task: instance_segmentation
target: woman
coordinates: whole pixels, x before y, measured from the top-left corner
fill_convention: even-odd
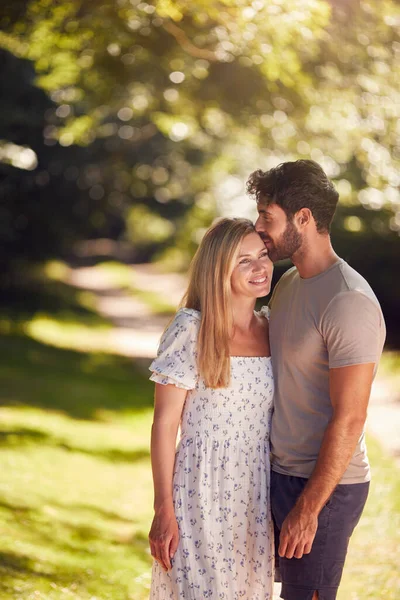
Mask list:
[[[151,592],[151,600],[196,600],[202,598],[225,600],[269,600],[272,596],[273,554],[269,499],[269,427],[272,408],[273,382],[268,337],[267,308],[254,312],[256,298],[269,294],[273,267],[264,244],[250,221],[243,219],[222,219],[207,231],[192,262],[189,284],[182,307],[163,335],[157,357],[149,368],[154,372],[151,378],[156,383],[154,420],[152,430],[151,451],[155,496],[155,514],[149,537],[154,562]],[[176,436],[181,424],[180,441],[175,455]]]

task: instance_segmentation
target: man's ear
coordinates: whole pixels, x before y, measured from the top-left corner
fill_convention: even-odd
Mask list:
[[[303,228],[310,224],[311,221],[313,217],[311,212],[310,209],[306,208],[301,208],[295,215],[295,220],[298,227]]]

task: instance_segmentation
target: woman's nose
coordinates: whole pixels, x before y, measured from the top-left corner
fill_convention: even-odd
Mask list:
[[[252,268],[253,272],[266,271],[264,261],[261,259],[255,259],[253,262]]]

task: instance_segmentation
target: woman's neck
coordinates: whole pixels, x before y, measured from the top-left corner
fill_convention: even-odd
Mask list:
[[[238,330],[247,331],[253,326],[257,319],[254,313],[255,305],[255,299],[251,298],[232,298],[232,307],[234,327],[240,329]]]

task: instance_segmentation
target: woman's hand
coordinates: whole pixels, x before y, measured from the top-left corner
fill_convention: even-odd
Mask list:
[[[149,535],[151,554],[160,564],[166,572],[172,568],[171,559],[174,555],[178,546],[179,540],[179,531],[172,503],[168,506],[157,509],[154,517]]]
[[[178,388],[171,384],[165,385],[156,382],[154,420],[152,425],[151,444],[151,457],[154,487],[154,504],[155,514],[149,536],[151,553],[165,571],[171,570],[171,559],[175,553],[179,542],[179,533],[173,503],[173,478],[175,459],[177,434],[188,390]]]

